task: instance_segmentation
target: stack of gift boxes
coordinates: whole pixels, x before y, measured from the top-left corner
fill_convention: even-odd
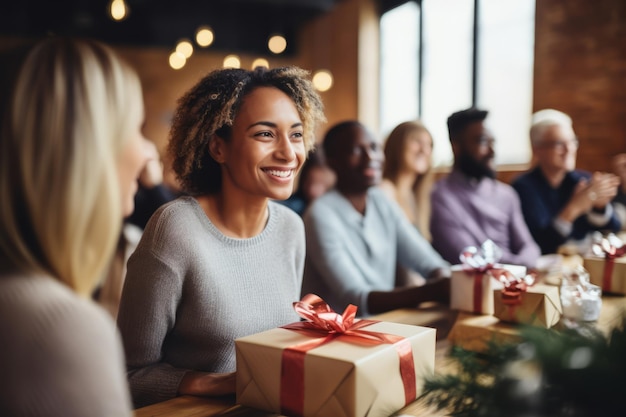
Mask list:
[[[421,394],[424,378],[434,374],[436,329],[395,323],[356,319],[356,306],[350,306],[341,314],[336,313],[316,295],[310,294],[294,304],[295,311],[305,320],[236,340],[237,378],[237,402],[242,405],[286,416],[380,417],[391,415],[417,398]],[[524,266],[499,264],[499,249],[488,240],[481,248],[466,248],[460,256],[461,264],[452,266],[451,285],[451,308],[462,312],[448,338],[454,343],[474,351],[484,349],[488,341],[515,341],[518,337],[520,324],[550,328],[558,324],[563,316],[579,320],[596,320],[601,306],[600,287],[606,292],[626,294],[626,255],[626,246],[623,253],[605,246],[602,251],[584,258],[584,267],[566,276],[560,286],[533,281]]]
[[[480,248],[467,248],[460,255],[461,264],[453,266],[451,286],[451,308],[463,312],[449,335],[451,342],[467,349],[479,351],[486,348],[489,342],[504,342],[518,340],[520,324],[551,328],[562,322],[562,318],[572,321],[592,322],[597,320],[602,306],[602,293],[626,295],[626,247],[612,236],[600,240],[593,245],[593,251],[583,258],[583,266],[562,271],[559,284],[541,282],[536,275],[527,274],[526,268],[516,265],[498,264],[499,249],[489,240]]]

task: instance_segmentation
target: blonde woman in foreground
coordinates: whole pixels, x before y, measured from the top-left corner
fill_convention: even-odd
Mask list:
[[[53,38],[43,41],[31,50],[16,77],[11,98],[4,96],[0,154],[0,317],[2,385],[0,389],[0,415],[47,416],[132,416],[132,411],[120,338],[112,319],[89,299],[94,286],[107,266],[119,234],[123,216],[132,213],[137,177],[146,160],[146,140],[139,131],[144,119],[141,86],[138,77],[128,65],[120,61],[108,47],[94,41]]]

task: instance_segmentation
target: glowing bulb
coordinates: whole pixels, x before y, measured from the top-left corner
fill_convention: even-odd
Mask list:
[[[326,70],[318,70],[313,76],[312,81],[315,88],[319,91],[323,92],[328,91],[332,87],[333,83],[333,77],[330,71]]]
[[[124,0],[112,0],[110,4],[110,14],[113,19],[117,21],[123,20],[127,15],[127,7]]]
[[[203,26],[197,29],[196,36],[196,41],[199,46],[204,47],[211,45],[214,39],[214,35],[210,27],[206,26]]]
[[[269,68],[269,63],[266,59],[262,58],[258,58],[254,60],[252,64],[252,69],[254,69],[257,67],[262,67]]]
[[[189,41],[185,39],[179,42],[176,47],[175,50],[180,53],[186,58],[188,58],[192,55],[193,51],[193,46],[190,41]]]
[[[279,35],[275,35],[271,37],[270,38],[268,42],[268,47],[271,52],[275,54],[279,54],[285,51],[287,44],[286,40],[283,36]]]
[[[239,68],[241,67],[241,63],[239,57],[236,55],[229,55],[224,58],[223,65],[224,68]]]
[[[169,59],[169,63],[170,67],[176,70],[181,69],[186,63],[186,57],[181,53],[177,51],[175,51],[170,54]]]

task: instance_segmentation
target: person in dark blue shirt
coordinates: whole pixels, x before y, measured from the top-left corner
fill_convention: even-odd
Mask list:
[[[533,169],[514,180],[512,184],[519,195],[525,220],[533,237],[541,248],[543,254],[556,253],[561,245],[572,243],[578,246],[580,253],[584,250],[586,239],[592,232],[616,232],[620,230],[621,225],[611,204],[619,185],[619,179],[615,174],[600,172],[592,173],[575,168],[578,145],[578,141],[573,129],[571,118],[564,113],[547,108],[534,114],[530,134],[533,156],[536,163]]]

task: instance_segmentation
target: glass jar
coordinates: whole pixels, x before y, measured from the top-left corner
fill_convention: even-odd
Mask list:
[[[602,291],[600,287],[589,282],[589,274],[583,267],[578,267],[573,270],[564,272],[564,274],[560,289],[560,295],[563,312],[564,317],[573,321],[582,322],[592,322],[598,319],[602,305]]]

